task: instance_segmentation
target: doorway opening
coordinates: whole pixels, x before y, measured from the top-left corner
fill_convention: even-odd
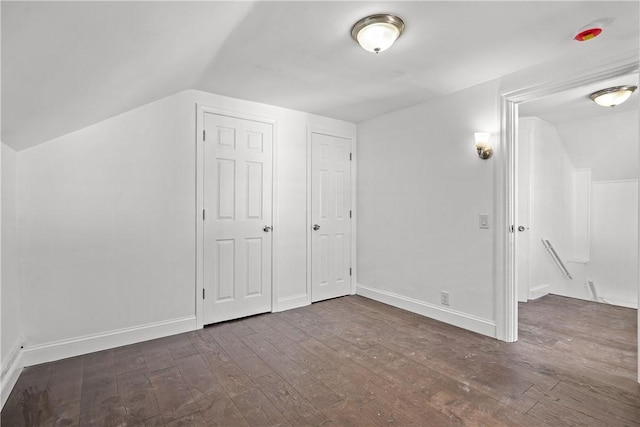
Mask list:
[[[510,92],[502,95],[501,135],[500,148],[503,154],[497,166],[496,223],[501,225],[496,229],[496,267],[498,287],[497,334],[498,338],[508,342],[518,341],[518,312],[516,236],[517,169],[516,145],[518,138],[518,111],[521,104],[557,93],[630,74],[637,73],[639,65],[637,54],[590,70],[575,77]]]
[[[638,86],[638,73],[586,85],[523,103],[519,108],[518,127],[518,140],[516,144],[516,190],[515,229],[517,297],[521,304],[551,294],[638,309],[638,96],[614,108],[601,107],[590,100],[588,95],[604,88],[617,86],[624,82]]]
[[[515,244],[519,342],[544,346],[549,356],[567,361],[567,368],[576,373],[608,372],[600,379],[618,384],[637,380],[636,358],[638,290],[638,95],[615,108],[604,108],[589,100],[589,93],[627,83],[638,87],[638,73],[581,86],[520,104],[518,112],[518,139],[515,146],[516,168]]]

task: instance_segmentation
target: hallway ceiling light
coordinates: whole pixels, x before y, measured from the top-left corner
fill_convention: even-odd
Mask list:
[[[636,86],[616,86],[597,91],[591,94],[590,98],[599,105],[606,107],[613,107],[626,101],[637,88]]]
[[[403,20],[397,16],[389,14],[374,14],[366,17],[360,20],[352,27],[351,34],[353,38],[367,51],[377,53],[381,52],[389,48],[401,35],[405,27]]]

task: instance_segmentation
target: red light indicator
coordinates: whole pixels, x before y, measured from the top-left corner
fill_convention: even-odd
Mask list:
[[[596,37],[602,33],[602,29],[600,28],[592,28],[582,31],[575,36],[574,39],[581,42],[590,40]]]

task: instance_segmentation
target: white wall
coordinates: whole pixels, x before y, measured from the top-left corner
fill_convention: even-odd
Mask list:
[[[594,182],[592,186],[592,228],[591,261],[588,266],[588,279],[594,282],[599,297],[615,304],[637,308],[638,294],[638,180],[627,180],[625,181],[614,181]]]
[[[358,129],[358,293],[495,337],[493,254],[493,229],[480,229],[478,214],[489,214],[493,220],[494,187],[493,178],[495,159],[481,160],[475,151],[473,135],[476,131],[496,132],[498,125],[497,82],[490,82],[438,99],[360,123]],[[442,290],[450,292],[450,307],[440,304]]]
[[[640,119],[637,109],[623,112],[608,111],[600,117],[593,117],[586,119],[570,121],[557,124],[556,128],[566,150],[576,168],[591,168],[593,181],[600,181],[634,179],[638,178],[638,138],[640,126]],[[635,102],[631,98],[630,103]]]
[[[2,392],[2,404],[9,395],[5,387],[10,390],[19,372],[12,364],[19,355],[22,333],[22,327],[20,315],[20,282],[17,253],[16,204],[16,152],[2,143],[1,183],[2,191],[1,210],[2,220],[1,243],[2,265],[1,270],[2,274],[1,283],[2,287],[0,330],[1,341],[0,345]]]
[[[190,100],[182,93],[144,106],[89,127],[18,153],[18,214],[23,272],[23,320],[27,346],[34,346],[158,322],[194,317],[194,241],[195,218],[193,119],[183,105]]]
[[[307,304],[306,263],[306,167],[307,127],[319,127],[355,138],[355,125],[285,109],[194,91],[185,91],[18,153],[18,210],[24,290],[22,297],[27,362],[38,362],[195,328],[196,202],[196,103],[224,111],[276,119],[276,211],[274,228],[277,235],[275,282],[276,302],[274,311]]]
[[[590,169],[575,169],[573,173],[573,242],[572,257],[569,261],[581,262],[584,263],[589,261],[591,240],[590,232],[591,224],[591,190],[592,178]]]

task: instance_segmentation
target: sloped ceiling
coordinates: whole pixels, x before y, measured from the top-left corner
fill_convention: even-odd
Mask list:
[[[196,86],[207,66],[224,44],[228,35],[239,25],[252,7],[251,3],[131,2],[2,2],[2,141],[16,149],[22,149],[73,131],[177,92]]]
[[[197,89],[357,122],[444,95],[558,58],[613,55],[638,49],[638,2],[540,2],[427,1],[421,2],[348,2],[344,1],[256,2],[2,2],[2,140],[18,151],[185,89]],[[354,22],[370,13],[394,12],[406,21],[407,30],[391,49],[376,56],[363,50],[350,38],[349,31]],[[600,21],[606,27],[601,37],[580,45],[571,38],[583,26]]]
[[[610,79],[606,79],[576,88],[571,89],[532,101],[521,104],[519,108],[520,116],[534,116],[554,125],[558,125],[562,123],[575,121],[617,116],[622,113],[635,111],[637,115],[640,105],[640,98],[637,91],[630,97],[628,101],[613,108],[605,108],[598,105],[589,98],[590,94],[602,89],[616,86],[631,85],[639,86],[640,82],[638,72]]]
[[[638,149],[640,126],[639,116],[640,96],[637,91],[624,103],[613,108],[600,107],[588,97],[593,92],[610,87],[625,85],[639,85],[639,75],[634,73],[612,79],[605,80],[562,92],[543,98],[522,104],[519,112],[521,117],[530,116],[537,117],[551,124],[555,127],[574,168],[590,168],[593,181],[603,181],[633,179],[638,179]]]

